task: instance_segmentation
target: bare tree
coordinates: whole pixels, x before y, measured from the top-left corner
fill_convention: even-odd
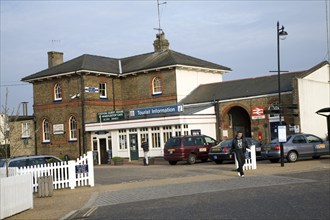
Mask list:
[[[10,149],[10,132],[13,132],[14,128],[9,122],[12,121],[17,121],[20,105],[18,108],[15,115],[15,111],[13,109],[10,113],[10,110],[7,104],[8,98],[8,88],[6,88],[6,90],[5,105],[0,107],[2,107],[1,119],[2,123],[0,123],[0,137],[1,145],[3,145],[3,149],[2,149],[6,163],[6,176],[8,176],[8,160],[9,156],[8,154],[9,150],[11,151],[14,156],[16,149],[14,148]],[[9,119],[10,114],[11,115],[11,119],[9,121]]]

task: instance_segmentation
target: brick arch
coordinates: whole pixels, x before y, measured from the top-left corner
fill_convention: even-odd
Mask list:
[[[221,112],[221,120],[223,124],[223,128],[224,130],[228,130],[228,134],[229,138],[234,136],[236,131],[238,130],[242,130],[244,134],[244,136],[250,137],[251,135],[251,119],[250,112],[247,107],[238,103],[237,103],[226,106]]]

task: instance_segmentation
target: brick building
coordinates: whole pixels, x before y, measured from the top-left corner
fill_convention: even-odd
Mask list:
[[[166,140],[171,136],[190,132],[197,127],[211,136],[215,136],[214,121],[214,114],[210,120],[209,115],[193,117],[186,108],[184,117],[182,107],[177,104],[194,89],[199,85],[214,82],[221,82],[223,73],[230,71],[230,68],[192,57],[169,49],[169,44],[163,33],[159,33],[154,43],[154,52],[119,59],[85,54],[63,63],[63,53],[57,52],[48,52],[48,59],[49,68],[26,77],[21,80],[33,84],[34,101],[33,106],[36,123],[36,146],[39,154],[53,154],[58,156],[69,155],[69,157],[74,158],[89,150],[97,151],[97,159],[99,163],[106,163],[107,152],[111,150],[113,155],[127,157],[135,159],[139,158],[139,144],[142,137],[148,137],[152,155],[161,155],[162,148]],[[155,106],[153,110],[147,109]]]
[[[214,112],[217,116],[217,139],[225,139],[228,137],[232,137],[237,130],[242,130],[246,136],[258,139],[265,143],[272,139],[277,138],[277,128],[279,121],[279,114],[264,114],[264,110],[275,110],[279,108],[278,103],[278,75],[267,76],[206,84],[198,87],[180,102],[186,107],[191,106],[205,105],[206,103],[213,104],[215,108]],[[287,133],[311,133],[326,139],[327,128],[326,119],[316,114],[317,110],[330,106],[330,92],[329,79],[330,75],[329,62],[325,61],[317,65],[306,71],[292,72],[281,75],[281,95],[282,123],[287,125]]]

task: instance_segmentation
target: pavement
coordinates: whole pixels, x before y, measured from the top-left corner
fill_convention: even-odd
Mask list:
[[[208,184],[207,190],[219,190],[219,184],[213,184],[214,181],[221,182],[224,187],[228,181],[235,181],[239,185],[242,178],[238,177],[237,173],[233,172],[234,164],[228,163],[217,165],[212,162],[192,165],[180,164],[175,166],[171,166],[161,158],[156,158],[155,165],[151,165],[147,167],[143,166],[141,161],[130,162],[126,161],[123,166],[105,165],[94,167],[96,174],[98,171],[115,173],[118,177],[125,175],[125,172],[132,172],[127,176],[127,180],[121,179],[120,182],[112,181],[102,180],[102,175],[95,179],[95,187],[81,187],[74,189],[69,189],[55,190],[52,197],[39,198],[34,193],[34,204],[33,209],[28,210],[10,217],[7,219],[74,219],[76,214],[84,210],[88,212],[92,212],[94,206],[98,206],[122,203],[144,199],[162,198],[165,193],[161,190],[166,190],[166,197],[176,196],[179,191],[182,195],[192,193],[184,186],[186,182],[192,185],[201,182]],[[323,170],[328,170],[330,176],[330,156],[325,156],[315,160],[309,159],[297,161],[296,163],[285,163],[283,168],[280,163],[271,163],[267,161],[257,161],[257,170],[249,170],[245,171],[246,179],[252,177],[261,184],[267,184],[275,180],[280,182],[297,181],[293,179],[278,179],[278,175],[284,175],[290,173],[294,173]],[[179,169],[184,173],[187,169],[197,171],[206,170],[211,172],[200,173],[189,175],[167,175]],[[139,194],[139,189],[149,189],[148,193]],[[149,178],[136,179],[135,177],[144,176],[149,174]],[[141,196],[145,197],[149,193],[151,198],[141,198]],[[171,186],[177,190],[172,191]],[[253,182],[250,187],[254,187]],[[111,179],[117,179],[112,176]],[[153,175],[158,177],[152,178]],[[130,180],[129,176],[133,176]]]

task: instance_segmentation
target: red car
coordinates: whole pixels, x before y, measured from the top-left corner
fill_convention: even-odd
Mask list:
[[[185,136],[173,137],[168,140],[165,145],[164,150],[164,159],[168,161],[170,165],[175,165],[179,161],[186,161],[190,164],[194,164],[197,160],[201,160],[204,162],[208,160],[208,153],[210,148],[219,142],[214,139],[205,135],[195,135],[193,136]]]

